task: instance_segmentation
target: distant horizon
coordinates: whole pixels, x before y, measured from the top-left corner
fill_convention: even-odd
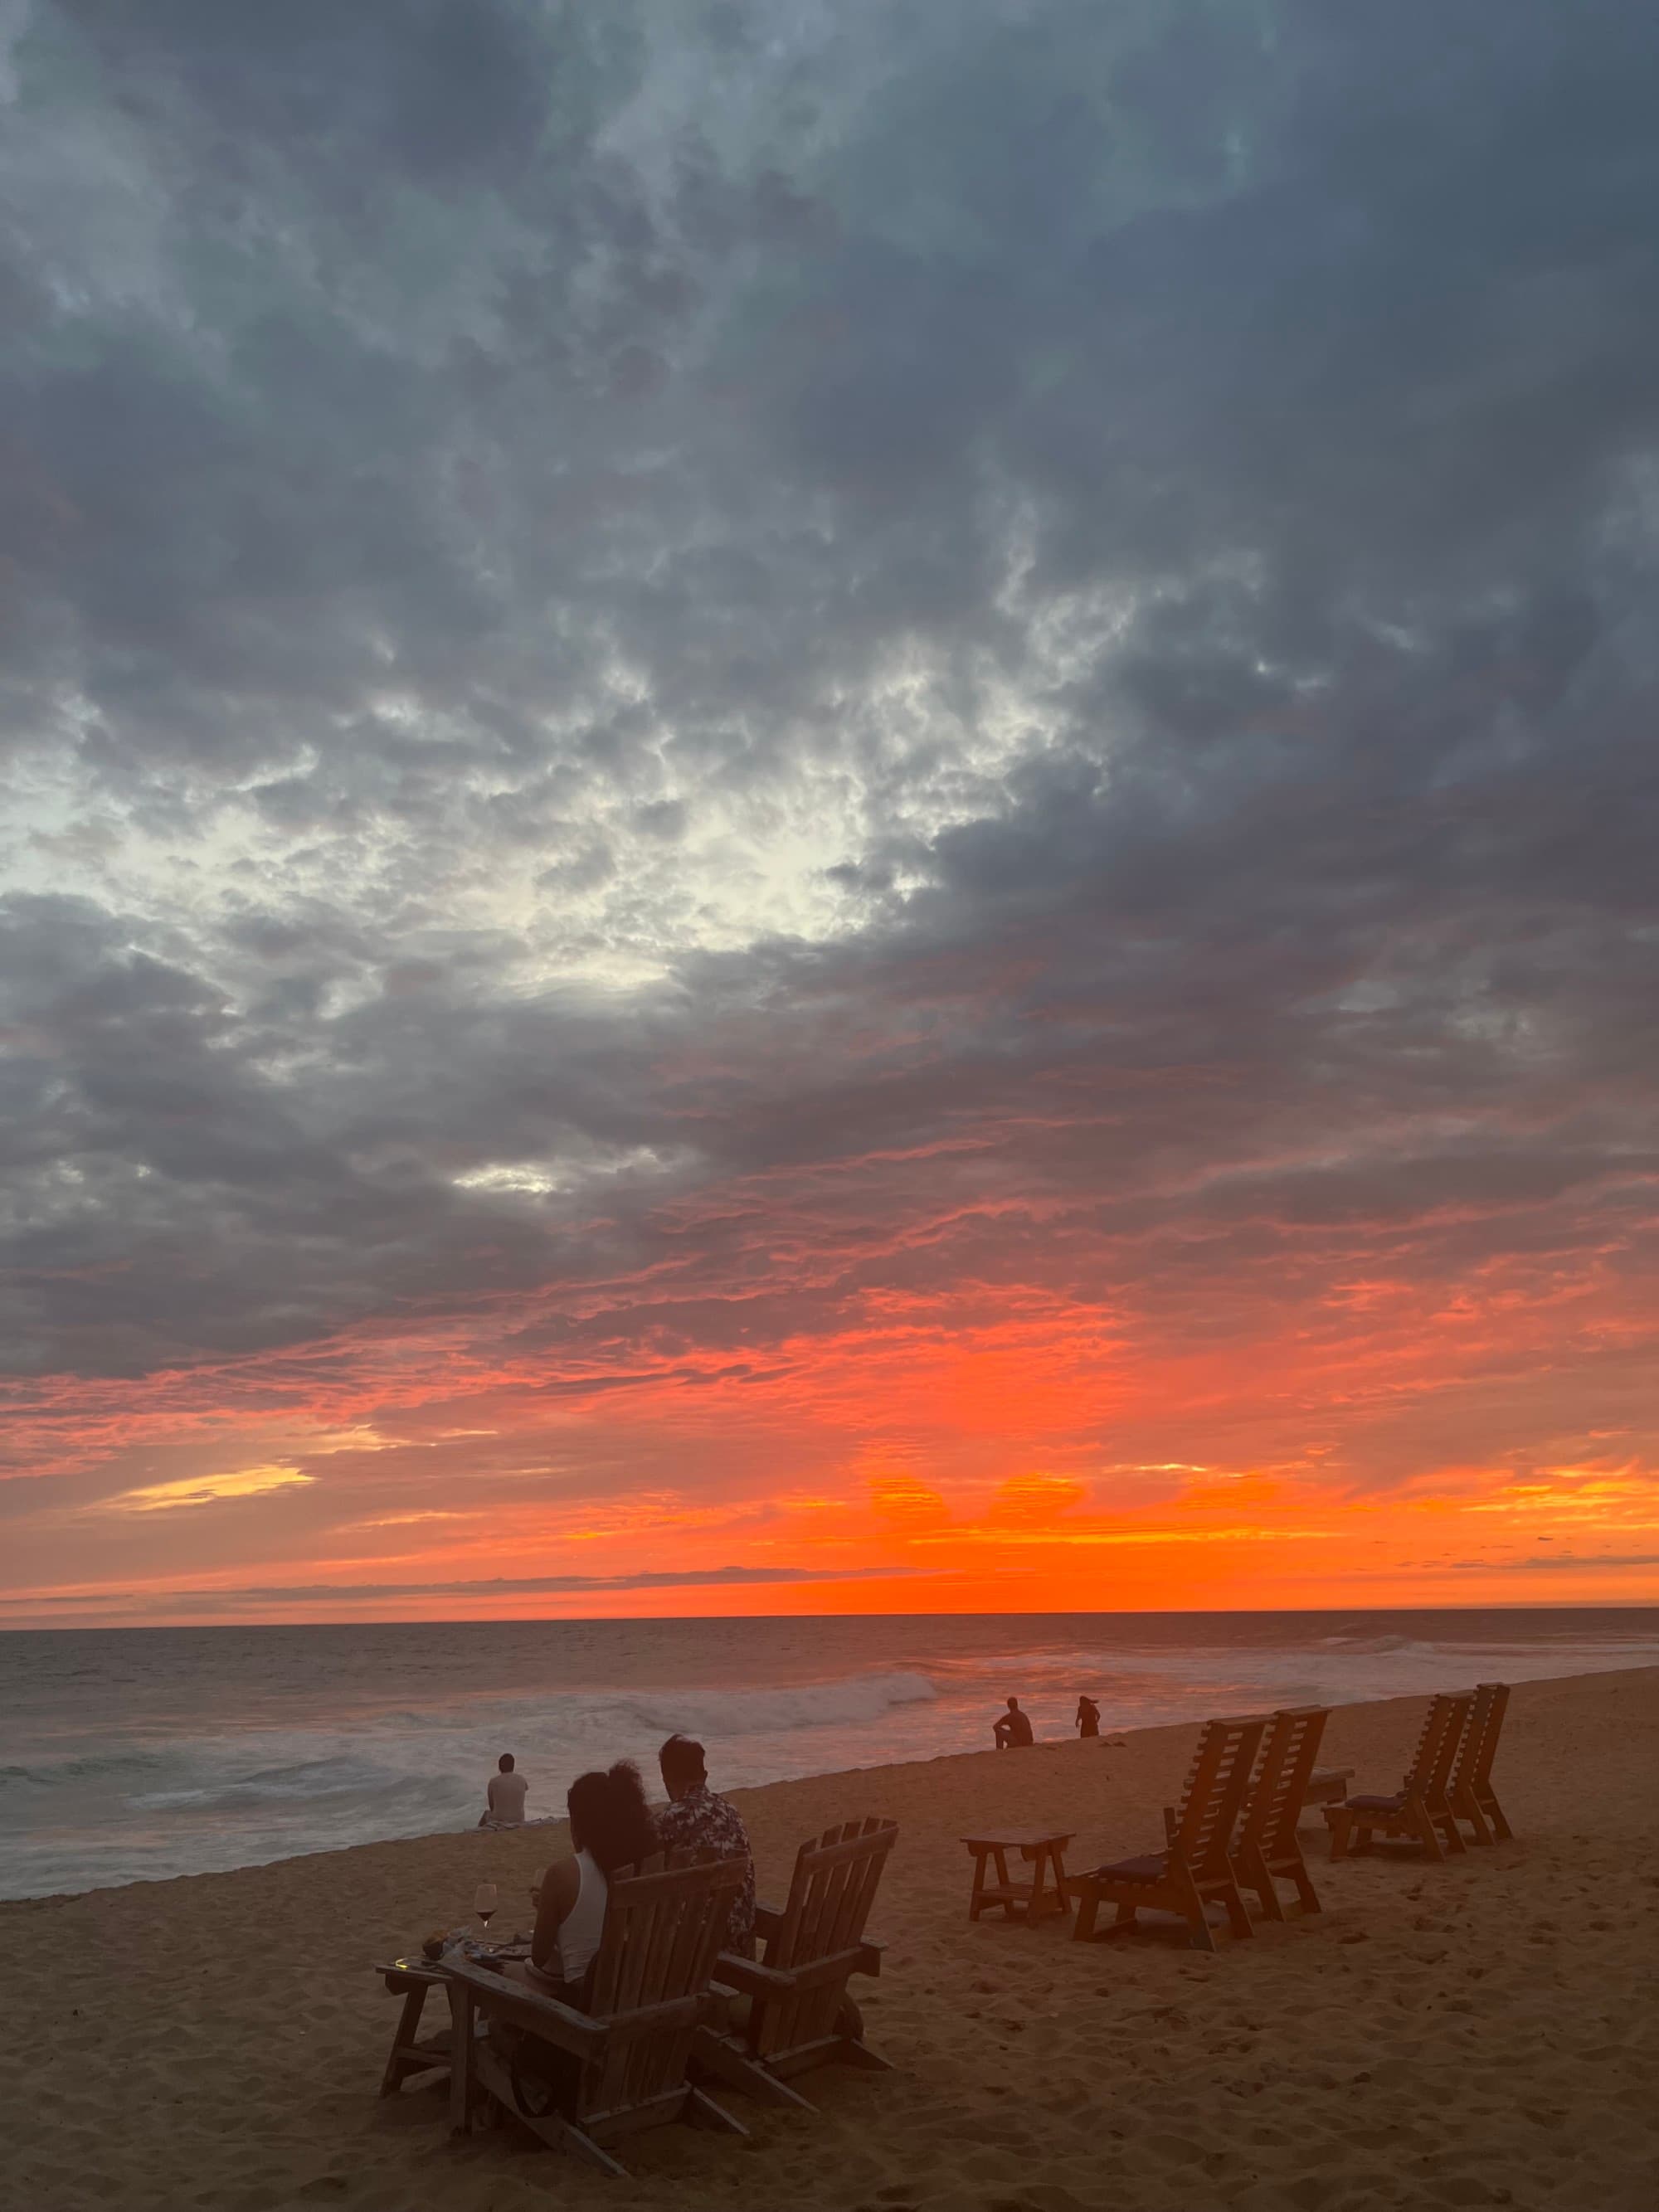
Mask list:
[[[921,1622],[935,1620],[1033,1620],[1156,1618],[1170,1619],[1313,1617],[1338,1614],[1562,1613],[1617,1612],[1659,1614],[1659,1601],[1590,1601],[1561,1602],[1492,1601],[1481,1604],[1334,1605],[1292,1607],[1073,1607],[1027,1610],[940,1610],[924,1612],[751,1613],[440,1615],[384,1618],[344,1617],[281,1620],[69,1622],[0,1622],[0,1634],[178,1632],[227,1629],[295,1631],[320,1627],[360,1629],[447,1626],[663,1626],[695,1622],[737,1623],[844,1622],[850,1626],[864,1619]]]

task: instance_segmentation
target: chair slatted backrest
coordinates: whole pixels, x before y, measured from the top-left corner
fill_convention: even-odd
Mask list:
[[[1262,1741],[1243,1818],[1241,1839],[1257,1846],[1269,1861],[1296,1848],[1296,1833],[1329,1711],[1317,1706],[1276,1711],[1270,1717]]]
[[[787,1905],[766,1946],[763,1964],[783,1970],[800,1968],[856,1948],[860,1944],[884,1863],[899,1834],[896,1821],[871,1817],[832,1826],[799,1849]],[[768,2003],[757,2040],[763,2055],[794,2048],[830,2035],[844,1992],[844,1982],[832,1980],[817,1988]]]
[[[1431,1808],[1444,1800],[1449,1778],[1464,1732],[1472,1702],[1469,1693],[1440,1693],[1431,1697],[1411,1768],[1405,1778],[1404,1789]]]
[[[1489,1790],[1492,1764],[1510,1696],[1510,1686],[1495,1682],[1477,1684],[1469,1717],[1462,1734],[1451,1785],[1453,1796]]]
[[[733,1898],[745,1878],[742,1858],[718,1859],[707,1851],[678,1850],[616,1872],[608,1885],[605,1916],[592,1973],[588,2013],[614,2028],[603,2055],[584,2069],[578,2117],[634,2108],[683,2085],[696,2021],[682,2003],[681,2016],[653,2027],[637,2016],[699,1995],[709,1986]]]
[[[1231,1717],[1212,1719],[1204,1723],[1172,1827],[1171,1841],[1194,1875],[1199,1878],[1227,1876],[1233,1831],[1266,1723],[1260,1718]]]

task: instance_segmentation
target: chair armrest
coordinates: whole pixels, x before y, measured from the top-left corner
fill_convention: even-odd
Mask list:
[[[607,2039],[605,2025],[526,1984],[465,1962],[443,1966],[444,1979],[467,1986],[483,2013],[497,2014],[582,2059],[599,2055]]]
[[[720,1954],[714,1970],[720,1980],[713,1986],[728,1990],[732,1994],[753,1996],[788,1995],[796,1987],[792,1975],[735,1954]]]
[[[732,1954],[720,1954],[716,1969],[721,1982],[748,1996],[784,1997],[798,1996],[846,1978],[854,1972],[878,1975],[881,1946],[863,1944],[793,1968],[769,1967]]]

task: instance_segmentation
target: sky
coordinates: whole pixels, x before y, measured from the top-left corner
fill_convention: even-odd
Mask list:
[[[12,1625],[589,1614],[1613,1602],[1659,1599],[1659,15],[1622,0],[1330,7],[1328,0],[606,0],[0,2],[0,1620]]]

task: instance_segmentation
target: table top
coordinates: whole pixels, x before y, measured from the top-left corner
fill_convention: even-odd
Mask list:
[[[1065,1845],[1072,1840],[1076,1831],[1030,1830],[1027,1831],[983,1832],[959,1838],[969,1848],[1034,1849],[1046,1845]]]
[[[434,1961],[420,1952],[376,1964],[374,1971],[384,1976],[434,1981],[443,1979],[443,1966],[448,1958],[459,1955],[474,1964],[527,1959],[530,1953],[529,1939],[520,1938],[496,1945],[471,1944],[456,1947],[453,1952],[447,1953]]]

